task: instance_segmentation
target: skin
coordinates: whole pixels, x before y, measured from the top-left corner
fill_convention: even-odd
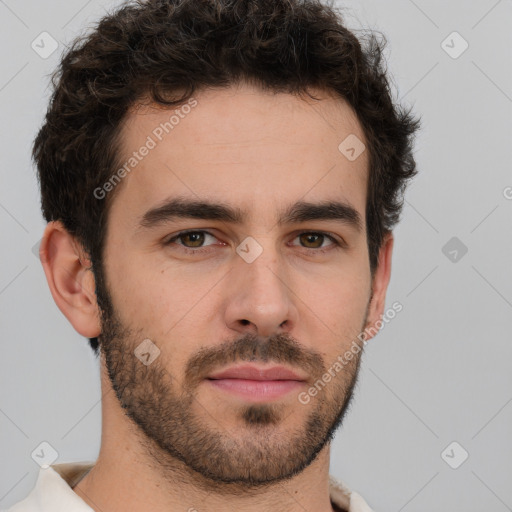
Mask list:
[[[374,277],[370,272],[365,226],[366,187],[368,176],[368,151],[352,162],[339,152],[338,146],[350,133],[365,141],[363,130],[348,103],[321,90],[311,90],[320,101],[287,94],[272,94],[246,84],[200,92],[195,97],[199,104],[121,181],[109,215],[103,268],[114,315],[103,318],[96,302],[94,279],[86,253],[58,222],[48,223],[39,253],[54,300],[77,331],[87,337],[101,336],[102,444],[96,465],[73,490],[96,511],[262,511],[331,511],[328,480],[330,441],[348,407],[357,377],[362,350],[307,404],[299,403],[297,392],[307,390],[351,345],[362,330],[375,324],[384,312],[385,296],[391,272],[392,234],[385,236]],[[306,377],[301,388],[275,400],[255,404],[216,388],[203,377],[250,358],[262,368],[282,364]],[[239,225],[202,219],[178,219],[144,230],[137,225],[143,213],[175,195],[220,201],[247,211],[248,221]],[[361,215],[363,230],[330,219],[280,226],[276,224],[279,209],[297,201],[341,200],[351,204]],[[124,155],[128,158],[170,113],[147,106],[131,110],[122,129]],[[235,250],[247,236],[253,237],[264,251],[249,264]],[[133,352],[147,338],[161,351],[158,357],[146,367]],[[162,242],[186,229],[208,230],[201,245],[186,236],[167,246]],[[312,241],[301,233],[329,233],[347,244],[337,250],[327,238]],[[208,253],[184,254],[183,247],[207,249]]]

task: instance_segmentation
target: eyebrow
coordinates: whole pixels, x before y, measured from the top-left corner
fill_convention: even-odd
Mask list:
[[[239,208],[231,206],[221,202],[214,202],[207,200],[194,200],[182,197],[167,198],[164,203],[145,212],[139,223],[139,227],[148,229],[178,219],[191,219],[219,221],[235,224],[241,224],[247,221],[247,213]],[[340,201],[324,201],[316,203],[299,201],[282,210],[276,223],[280,225],[319,220],[333,220],[351,226],[359,232],[363,231],[361,215],[354,207],[347,203]]]

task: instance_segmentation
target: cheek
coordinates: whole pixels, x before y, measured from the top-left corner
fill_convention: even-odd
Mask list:
[[[359,286],[352,287],[346,281],[338,286],[332,286],[328,289],[319,290],[310,296],[309,305],[314,312],[318,311],[317,315],[330,330],[332,335],[340,336],[342,340],[356,336],[362,328],[369,297],[365,290]],[[338,337],[337,344],[341,341]]]
[[[296,294],[302,300],[297,303],[305,318],[310,318],[320,329],[325,330],[327,338],[332,341],[326,346],[326,351],[332,352],[337,351],[357,338],[362,330],[370,296],[370,288],[371,284],[369,270],[360,260],[346,265],[340,265],[337,270],[321,275],[315,274],[301,280],[301,284],[298,284]]]
[[[122,260],[109,272],[109,286],[115,310],[122,323],[136,333],[137,339],[130,340],[135,346],[147,338],[156,344],[160,350],[159,365],[180,381],[180,374],[191,356],[197,348],[193,340],[200,339],[200,322],[204,321],[200,302],[206,291],[212,287],[192,282],[183,272],[160,268],[155,264],[148,265],[149,256],[133,257]]]
[[[192,316],[200,302],[207,299],[204,292],[213,287],[218,278],[212,273],[198,273],[191,265],[189,269],[178,265],[172,265],[164,258],[143,254],[137,255],[132,252],[131,256],[122,258],[119,251],[116,265],[111,265],[109,271],[109,285],[114,305],[118,311],[120,318],[128,325],[134,328],[141,328],[148,331],[148,337],[152,336],[163,341],[167,339],[184,324],[188,323],[186,318]]]
[[[109,255],[107,272],[109,289],[115,309],[125,324],[131,327],[148,327],[148,321],[154,321],[161,309],[165,307],[166,298],[163,291],[166,287],[164,282],[159,277],[159,273],[147,267],[148,261],[129,252],[129,250],[116,245],[116,250],[111,250]]]

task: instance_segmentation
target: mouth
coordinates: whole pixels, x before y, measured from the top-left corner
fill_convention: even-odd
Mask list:
[[[296,391],[305,385],[307,378],[289,369],[282,366],[276,366],[268,368],[259,368],[253,365],[243,365],[229,368],[220,372],[215,373],[209,376],[206,381],[217,390],[233,395],[235,395],[247,401],[256,402],[275,400],[283,397],[294,390]]]

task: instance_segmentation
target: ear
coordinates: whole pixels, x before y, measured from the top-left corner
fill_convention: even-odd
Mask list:
[[[39,254],[49,287],[55,302],[61,311],[79,334],[89,338],[97,337],[101,332],[101,325],[99,317],[95,291],[95,282],[90,260],[80,244],[64,227],[60,221],[52,221],[46,226],[40,247]]]
[[[388,231],[384,236],[382,244],[379,253],[379,260],[372,282],[372,297],[369,308],[366,326],[365,325],[366,340],[373,338],[377,333],[379,329],[375,327],[377,322],[381,319],[384,312],[385,301],[387,289],[389,283],[391,272],[391,268],[392,252],[394,240],[392,232]]]

